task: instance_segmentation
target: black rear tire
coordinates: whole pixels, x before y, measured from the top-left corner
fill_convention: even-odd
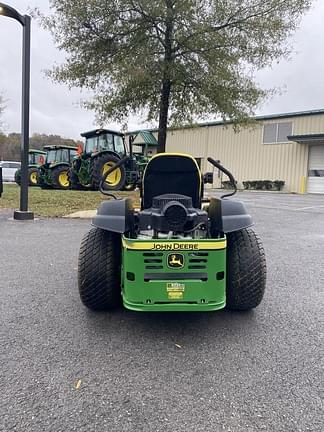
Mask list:
[[[121,160],[117,157],[110,154],[103,154],[94,159],[93,163],[91,176],[92,180],[93,188],[98,191],[100,182],[103,176],[103,172],[105,164],[111,163],[115,164]],[[122,190],[125,184],[126,178],[125,166],[121,166],[116,169],[120,171],[120,179],[115,184],[111,184],[106,181],[104,184],[104,189],[109,190]]]
[[[83,304],[90,309],[95,310],[108,310],[117,307],[121,302],[121,280],[120,276],[121,270],[121,254],[120,235],[97,228],[92,228],[85,236],[82,241],[79,254],[78,273],[78,282],[80,297]]]
[[[39,178],[39,173],[37,168],[33,167],[28,169],[28,174],[29,186],[33,186],[31,187],[38,186],[39,184],[38,180]]]
[[[14,176],[16,184],[20,186],[21,184],[21,170],[19,169],[15,172],[15,176]]]
[[[264,250],[261,241],[252,228],[250,228],[227,234],[227,285],[226,290],[227,304],[227,308],[231,310],[248,310],[254,308],[260,304],[264,294],[266,282],[266,263]]]
[[[55,189],[59,189],[68,190],[70,187],[70,183],[68,177],[68,173],[69,167],[67,166],[60,166],[53,168],[51,175],[52,179],[52,184]]]

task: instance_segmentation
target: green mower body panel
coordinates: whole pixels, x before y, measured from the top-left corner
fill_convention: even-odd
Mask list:
[[[122,297],[124,306],[129,309],[137,311],[211,311],[224,308],[226,303],[226,238],[195,240],[135,240],[122,237]]]

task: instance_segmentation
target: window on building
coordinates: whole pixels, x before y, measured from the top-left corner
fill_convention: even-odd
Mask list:
[[[277,123],[273,124],[264,125],[263,138],[263,143],[271,143],[276,142],[277,132]]]
[[[263,134],[263,143],[265,144],[278,143],[288,142],[287,136],[291,135],[292,133],[292,122],[285,122],[281,123],[273,123],[264,125]]]
[[[308,171],[308,176],[311,177],[324,177],[324,169],[312,169]]]

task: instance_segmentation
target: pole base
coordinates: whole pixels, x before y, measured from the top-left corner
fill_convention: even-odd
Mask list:
[[[29,211],[25,211],[15,210],[14,213],[13,218],[16,220],[34,220],[34,213]]]

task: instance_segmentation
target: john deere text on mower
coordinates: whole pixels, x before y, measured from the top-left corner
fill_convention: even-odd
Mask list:
[[[69,177],[72,189],[79,189],[86,188],[98,190],[100,182],[104,174],[119,161],[126,156],[127,152],[125,144],[125,138],[123,134],[115,131],[104,129],[98,129],[83,133],[80,135],[85,138],[85,144],[77,159],[75,159],[69,172]],[[105,189],[113,190],[132,189],[138,184],[140,174],[137,164],[136,157],[131,155],[125,163],[117,168],[107,177],[104,185]]]
[[[46,152],[40,150],[36,150],[30,149],[29,152],[29,159],[28,172],[29,186],[38,186],[38,181],[39,173],[38,169],[41,165],[45,163],[45,160]],[[15,174],[15,181],[19,186],[21,183],[21,169],[18,169]]]
[[[39,184],[41,188],[69,189],[70,185],[68,176],[68,172],[69,168],[72,163],[73,159],[77,154],[77,147],[66,146],[62,145],[55,145],[51,146],[45,146],[44,149],[46,152],[46,156],[45,163],[39,167]]]
[[[264,250],[258,237],[252,228],[252,220],[243,203],[229,198],[234,192],[219,198],[211,198],[203,208],[203,186],[202,175],[196,162],[190,155],[167,153],[155,155],[149,162],[143,176],[141,210],[135,211],[129,198],[104,201],[99,208],[97,215],[92,222],[93,227],[82,240],[79,258],[78,280],[81,300],[88,308],[96,310],[114,308],[122,301],[126,308],[138,311],[212,311],[226,307],[236,310],[246,310],[256,307],[261,301],[265,290],[266,270]],[[235,189],[235,180],[230,172],[213,159],[208,158],[209,162],[229,176]],[[115,166],[105,174],[110,175]]]

